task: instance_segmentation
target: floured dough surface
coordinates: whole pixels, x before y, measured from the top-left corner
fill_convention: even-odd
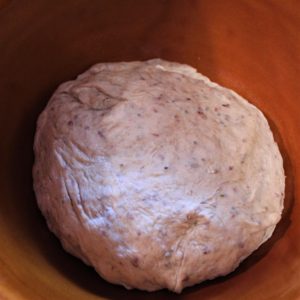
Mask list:
[[[249,255],[270,237],[281,216],[284,193],[284,175],[282,159],[266,120],[260,111],[237,94],[210,81],[190,66],[156,59],[144,62],[112,63],[97,64],[74,80],[62,84],[53,95],[46,108],[39,117],[35,140],[34,188],[39,206],[47,220],[49,227],[60,239],[65,249],[96,269],[101,276],[110,282],[123,285],[128,288],[137,288],[150,291],[166,288],[179,293],[184,287],[231,272]]]

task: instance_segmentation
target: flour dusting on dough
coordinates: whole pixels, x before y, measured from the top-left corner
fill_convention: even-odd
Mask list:
[[[34,187],[39,207],[47,220],[49,227],[60,239],[65,249],[96,269],[105,280],[128,287],[151,291],[166,288],[179,293],[185,287],[226,274],[234,270],[241,262],[270,237],[281,216],[284,194],[284,175],[282,159],[267,122],[262,113],[240,96],[230,90],[213,83],[190,66],[155,59],[143,62],[105,63],[97,64],[74,80],[62,84],[54,94],[39,118],[35,139]]]

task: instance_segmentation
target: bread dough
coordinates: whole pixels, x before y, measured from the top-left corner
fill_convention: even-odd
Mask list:
[[[265,118],[259,110],[235,93],[210,81],[190,66],[155,59],[144,62],[103,63],[95,65],[76,79],[62,84],[53,95],[46,108],[39,117],[35,139],[34,188],[39,206],[47,221],[49,227],[59,238],[66,251],[82,259],[85,263],[94,267],[101,277],[112,283],[120,284],[128,288],[135,288],[152,291],[164,288],[177,292],[188,286],[229,273],[235,269],[241,262],[270,237],[281,216],[284,194],[284,175],[282,158]]]

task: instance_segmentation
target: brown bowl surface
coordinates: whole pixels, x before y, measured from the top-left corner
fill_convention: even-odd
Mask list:
[[[223,0],[206,1],[186,0],[74,0],[54,1],[0,0],[0,160],[0,182],[1,186],[0,215],[0,299],[46,299],[223,299],[300,299],[300,119],[300,3],[296,0],[279,1]],[[249,258],[231,275],[186,289],[180,296],[164,291],[149,293],[138,291],[128,291],[121,287],[109,284],[99,278],[95,271],[64,252],[56,238],[49,232],[36,204],[32,186],[31,168],[33,161],[32,147],[36,119],[58,84],[74,77],[96,62],[143,60],[155,57],[190,64],[215,81],[236,91],[260,108],[268,118],[283,155],[286,174],[286,192],[284,216],[272,238]]]

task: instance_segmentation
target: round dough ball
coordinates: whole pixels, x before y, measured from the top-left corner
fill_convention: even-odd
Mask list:
[[[62,84],[56,91],[39,118],[35,139],[34,187],[39,207],[47,220],[49,228],[58,236],[66,250],[94,268],[106,280],[126,287],[152,291],[164,288],[179,292],[185,287],[226,274],[234,270],[241,262],[270,237],[281,216],[284,194],[284,175],[282,158],[263,113],[237,94],[212,82],[189,66],[155,59],[144,62],[104,63],[95,65],[76,79]]]

